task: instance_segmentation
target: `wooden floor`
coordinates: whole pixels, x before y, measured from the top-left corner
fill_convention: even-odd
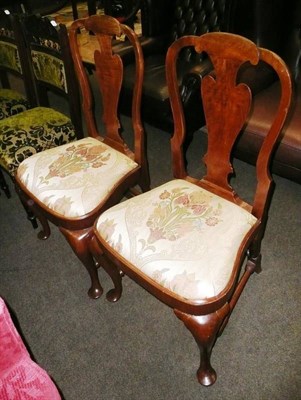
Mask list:
[[[48,17],[56,21],[58,24],[61,23],[65,24],[68,28],[73,21],[73,15],[71,5],[67,5],[69,6],[64,7],[56,12],[47,16]],[[87,2],[78,2],[77,7],[78,13],[78,17],[80,18],[84,18],[88,16],[88,13]],[[96,13],[103,13],[103,9],[99,9]]]

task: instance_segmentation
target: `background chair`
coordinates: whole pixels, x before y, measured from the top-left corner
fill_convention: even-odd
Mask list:
[[[216,339],[223,331],[242,291],[250,276],[261,269],[261,242],[264,234],[273,185],[269,170],[270,157],[288,112],[292,93],[290,75],[285,63],[273,52],[257,47],[253,42],[237,35],[215,32],[198,36],[186,36],[175,41],[168,50],[166,62],[166,72],[175,126],[174,134],[171,143],[174,179],[148,192],[119,204],[106,211],[97,219],[90,247],[93,255],[110,273],[115,286],[108,294],[109,301],[117,301],[122,291],[120,270],[134,280],[160,300],[172,308],[177,316],[191,332],[199,346],[201,359],[197,375],[200,383],[207,386],[215,383],[216,373],[210,362],[211,352]],[[231,155],[233,146],[249,114],[252,98],[250,88],[244,84],[237,84],[239,70],[247,61],[256,66],[261,60],[272,66],[279,76],[281,88],[281,99],[260,151],[256,166],[256,183],[253,201],[243,199],[230,184],[230,177],[234,172]],[[214,74],[204,78],[202,84],[202,98],[208,131],[208,143],[207,152],[203,158],[206,169],[205,176],[201,179],[190,177],[185,168],[183,145],[186,133],[182,106],[178,86],[176,62],[179,55],[185,48],[193,46],[197,52],[206,52],[214,65]]]
[[[0,76],[2,88],[0,90],[0,120],[7,117],[14,115],[36,105],[37,101],[33,83],[33,79],[30,70],[29,64],[26,55],[26,49],[24,39],[20,31],[14,31],[12,24],[12,17],[8,15],[2,10],[0,10]],[[12,88],[11,89],[10,77],[16,77],[23,85],[23,93]]]
[[[65,26],[54,27],[48,19],[32,15],[23,15],[19,17],[14,16],[13,23],[14,31],[25,38],[27,53],[23,55],[29,60],[33,79],[33,86],[37,96],[37,106],[23,112],[0,121],[0,167],[13,179],[19,163],[32,154],[72,141],[83,136],[79,91],[71,56],[67,32]],[[61,111],[51,108],[51,96],[59,96],[66,100],[61,102]],[[61,112],[62,110],[67,113],[70,117]]]
[[[0,96],[0,120],[16,114],[37,105],[37,99],[34,87],[33,80],[27,55],[24,38],[20,31],[13,28],[11,15],[5,13],[4,10],[0,10],[0,79],[1,83]],[[11,196],[10,191],[5,179],[4,173],[0,170],[0,187],[4,192],[8,198]],[[11,82],[12,78],[16,78],[23,87],[23,93],[11,87]]]
[[[0,297],[0,351],[1,355],[0,362],[0,396],[3,400],[16,398],[23,399],[28,398],[32,399],[57,400],[61,399],[58,391],[55,385],[45,370],[44,370],[32,360],[12,320],[4,300]]]
[[[62,146],[39,153],[25,160],[18,168],[16,179],[24,201],[41,221],[43,229],[39,236],[46,239],[50,233],[46,218],[59,227],[76,254],[86,267],[93,283],[88,295],[96,299],[102,292],[101,286],[97,284],[97,273],[95,273],[94,262],[88,250],[88,245],[94,221],[101,213],[112,205],[120,201],[126,192],[138,184],[144,191],[149,189],[149,177],[145,149],[144,133],[140,118],[140,106],[144,64],[141,48],[134,32],[127,26],[108,16],[92,16],[88,18],[75,21],[71,26],[69,34],[73,58],[82,93],[83,102],[82,106],[89,136],[72,144]],[[112,38],[125,34],[133,46],[137,63],[135,86],[132,104],[133,115],[132,119],[134,135],[132,150],[125,142],[121,133],[118,115],[118,103],[122,79],[122,60],[117,54],[113,55]],[[95,62],[96,74],[102,100],[104,131],[104,136],[100,135],[96,120],[100,112],[93,113],[93,98],[86,70],[80,55],[77,39],[78,30],[89,35],[89,30],[96,35],[100,47],[95,52]]]

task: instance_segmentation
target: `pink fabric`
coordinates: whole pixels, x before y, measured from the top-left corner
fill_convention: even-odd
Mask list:
[[[61,398],[56,387],[47,373],[42,368],[32,361],[28,352],[12,321],[9,313],[4,301],[0,297],[0,400],[60,400]]]

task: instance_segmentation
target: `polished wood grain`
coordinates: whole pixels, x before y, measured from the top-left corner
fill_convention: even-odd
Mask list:
[[[72,56],[82,96],[82,109],[88,131],[88,135],[103,142],[126,155],[137,163],[137,167],[123,177],[108,193],[90,213],[74,218],[68,218],[55,212],[33,196],[26,186],[18,179],[18,188],[23,199],[37,217],[43,227],[39,235],[39,239],[47,239],[50,234],[48,220],[58,227],[65,237],[75,253],[85,266],[91,278],[91,286],[88,293],[93,298],[100,297],[102,289],[98,279],[95,262],[89,250],[89,243],[91,239],[93,223],[102,212],[122,199],[125,194],[133,195],[131,189],[139,185],[142,191],[149,190],[150,184],[146,154],[144,132],[140,116],[140,110],[144,65],[143,54],[138,40],[132,29],[109,16],[99,15],[74,21],[69,30],[69,37]],[[112,40],[117,36],[126,35],[133,48],[136,62],[136,76],[132,106],[132,120],[134,140],[133,151],[122,138],[118,114],[118,106],[123,72],[122,59],[118,54],[114,54]],[[88,35],[92,31],[98,46],[93,55],[93,62],[103,106],[102,118],[104,125],[104,132],[99,132],[96,120],[102,116],[95,113],[94,104],[94,95],[91,89],[88,72],[85,66],[83,58],[80,52],[80,42],[82,35]]]
[[[232,272],[226,287],[218,294],[209,298],[190,300],[181,297],[141,272],[139,268],[123,258],[95,230],[95,237],[91,241],[91,250],[101,265],[106,258],[105,269],[111,269],[110,275],[114,283],[114,289],[110,291],[109,300],[115,301],[120,298],[122,291],[122,278],[121,271],[134,280],[155,297],[172,308],[177,316],[185,325],[192,334],[200,350],[200,363],[197,373],[198,381],[207,387],[216,381],[216,373],[210,362],[212,349],[217,338],[223,331],[234,308],[249,278],[253,273],[261,271],[261,243],[266,226],[268,211],[272,195],[273,182],[269,170],[269,165],[272,153],[287,115],[291,101],[292,89],[290,74],[284,62],[275,53],[258,47],[247,39],[233,34],[216,32],[198,36],[188,36],[180,38],[170,46],[166,59],[166,71],[174,122],[174,133],[171,142],[173,177],[187,180],[241,207],[257,218],[257,222],[243,239],[231,268]],[[247,119],[252,103],[252,95],[250,89],[243,83],[237,84],[236,79],[240,67],[248,62],[256,66],[261,60],[271,65],[279,76],[282,92],[278,107],[259,154],[256,166],[257,183],[253,202],[246,202],[231,185],[230,178],[234,171],[232,163],[232,149],[241,130]],[[185,47],[192,47],[199,53],[206,52],[213,63],[214,71],[203,79],[200,87],[208,129],[208,148],[203,160],[207,170],[203,179],[198,179],[188,175],[184,158],[183,147],[186,133],[184,115],[179,93],[176,62],[180,53]]]

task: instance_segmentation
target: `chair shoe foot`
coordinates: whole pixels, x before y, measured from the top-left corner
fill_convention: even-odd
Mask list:
[[[214,384],[217,378],[217,375],[215,370],[210,366],[208,368],[204,369],[205,368],[200,368],[197,373],[197,377],[200,384],[204,386],[210,386]]]
[[[92,299],[97,299],[101,297],[103,293],[103,291],[102,287],[95,288],[91,287],[88,291],[88,296]]]
[[[107,300],[111,302],[116,302],[120,299],[121,295],[121,291],[117,289],[112,289],[108,291],[106,295]]]

